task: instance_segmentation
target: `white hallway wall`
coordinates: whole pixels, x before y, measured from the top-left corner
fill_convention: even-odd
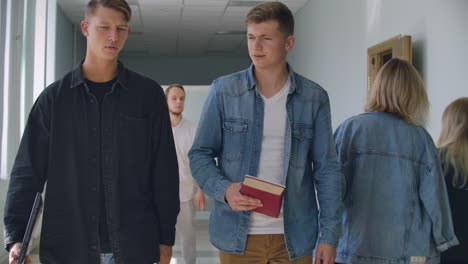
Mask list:
[[[432,0],[355,0],[351,1],[337,0],[311,0],[303,9],[296,14],[296,46],[289,55],[289,60],[295,70],[322,85],[329,93],[331,102],[333,127],[335,128],[348,117],[362,112],[366,100],[367,56],[367,48],[375,44],[399,34],[409,35],[413,36],[413,63],[422,74],[431,103],[431,108],[427,128],[436,141],[440,132],[440,119],[444,108],[456,98],[468,95],[468,32],[465,28],[468,24],[468,0],[450,0],[446,1]]]
[[[162,85],[167,85],[173,83],[179,83],[185,85],[210,85],[213,80],[221,76],[245,69],[250,65],[250,61],[249,56],[229,55],[186,56],[174,57],[130,55],[124,52],[118,57],[127,67],[137,72],[154,79]]]
[[[173,57],[153,56],[136,56],[123,53],[119,58],[128,68],[153,79],[165,87],[170,84],[177,83],[184,85],[186,92],[186,104],[184,112],[184,117],[196,123],[198,123],[203,105],[208,94],[209,86],[214,79],[224,75],[242,70],[248,67],[251,62],[247,55],[243,56],[224,55],[190,56]]]

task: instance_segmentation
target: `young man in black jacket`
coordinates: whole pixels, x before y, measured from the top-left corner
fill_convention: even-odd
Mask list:
[[[5,244],[10,253],[10,263],[16,263],[25,229],[36,192],[42,192],[47,181],[40,248],[40,259],[42,264],[57,263],[77,264],[120,263],[135,263],[148,264],[156,262],[168,264],[171,258],[175,235],[175,227],[179,206],[179,181],[176,155],[165,95],[158,83],[129,70],[118,61],[118,55],[130,32],[131,9],[125,0],[93,0],[88,3],[85,19],[80,25],[87,40],[86,58],[78,67],[44,90],[32,108],[12,172],[5,208]]]

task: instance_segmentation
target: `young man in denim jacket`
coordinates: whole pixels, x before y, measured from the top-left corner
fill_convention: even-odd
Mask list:
[[[192,172],[202,190],[215,199],[211,213],[209,229],[211,241],[220,251],[221,264],[265,263],[271,261],[278,263],[312,263],[312,252],[317,244],[316,263],[333,264],[341,226],[341,176],[334,147],[330,118],[330,107],[327,93],[319,85],[295,73],[286,61],[287,52],[293,48],[295,39],[293,35],[294,21],[290,11],[283,3],[271,2],[257,5],[248,14],[246,19],[249,53],[254,65],[246,70],[219,78],[213,82],[203,110],[194,144],[189,154]],[[263,205],[260,200],[242,195],[239,190],[246,174],[285,186],[286,190],[280,215],[277,219],[250,211]],[[317,205],[316,196],[320,205],[320,217]]]

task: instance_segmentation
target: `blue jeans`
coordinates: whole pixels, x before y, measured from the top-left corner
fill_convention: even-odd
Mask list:
[[[106,254],[101,254],[101,264],[115,264],[115,261],[112,253],[104,253]]]
[[[106,254],[101,254],[101,264],[115,264],[114,258],[112,253],[104,253]]]

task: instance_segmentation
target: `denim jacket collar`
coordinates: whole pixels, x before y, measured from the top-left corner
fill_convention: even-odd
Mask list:
[[[256,87],[256,83],[254,75],[254,69],[255,67],[253,63],[252,63],[250,67],[248,68],[247,73],[247,85],[248,89],[252,89]],[[295,92],[297,87],[298,87],[296,81],[295,74],[293,69],[288,63],[286,64],[288,72],[291,85],[290,84],[290,89],[289,94],[291,94]]]
[[[85,83],[85,78],[82,69],[83,60],[78,66],[77,65],[73,71],[72,70],[71,83],[70,88],[73,88]],[[127,69],[126,69],[121,61],[118,61],[117,78],[116,84],[118,82],[123,89],[128,90],[128,86],[126,85],[127,81]]]

